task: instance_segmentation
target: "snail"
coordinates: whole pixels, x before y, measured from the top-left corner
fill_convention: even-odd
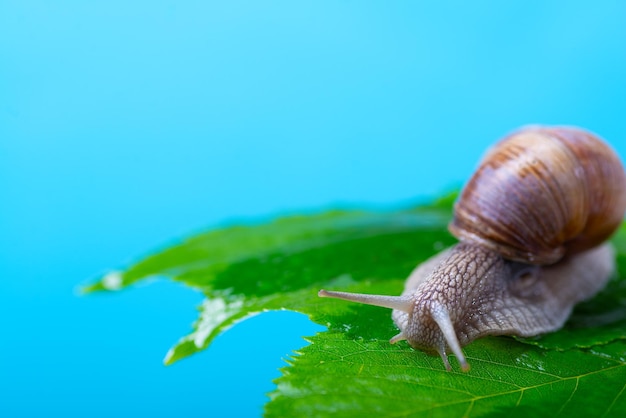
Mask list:
[[[619,159],[610,146],[593,134],[579,128],[532,126],[518,130],[499,142],[489,150],[455,203],[453,217],[448,229],[460,242],[422,263],[410,275],[400,296],[371,295],[321,290],[319,296],[341,299],[394,309],[391,316],[400,331],[389,343],[405,340],[414,348],[440,355],[447,370],[451,370],[447,352],[454,354],[464,372],[470,368],[461,348],[478,338],[489,335],[512,335],[528,337],[554,331],[562,327],[576,303],[592,297],[604,287],[615,269],[614,250],[607,240],[621,224],[626,208],[626,175]]]

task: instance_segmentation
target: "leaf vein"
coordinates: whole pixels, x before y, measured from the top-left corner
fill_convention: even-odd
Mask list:
[[[609,414],[611,410],[617,402],[620,397],[625,393],[626,389],[626,383],[617,394],[605,412],[602,416],[605,417]]]

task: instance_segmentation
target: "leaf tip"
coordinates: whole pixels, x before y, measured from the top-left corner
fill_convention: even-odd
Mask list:
[[[168,366],[174,363],[177,360],[174,358],[175,350],[172,348],[170,348],[166,354],[163,360],[163,365]]]
[[[110,290],[118,290],[122,288],[124,283],[123,280],[123,275],[121,271],[111,271],[102,278],[100,282],[105,289]]]
[[[85,285],[80,285],[74,288],[74,293],[78,296],[83,296],[92,293],[106,290],[103,286],[101,282],[97,282]]]

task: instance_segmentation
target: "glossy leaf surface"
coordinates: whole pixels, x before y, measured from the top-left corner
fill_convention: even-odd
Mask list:
[[[311,344],[298,351],[284,369],[266,409],[267,416],[350,416],[377,413],[383,416],[487,416],[505,413],[522,416],[603,416],[623,416],[626,412],[626,279],[626,229],[622,228],[614,239],[618,252],[618,272],[605,291],[579,306],[564,329],[552,334],[530,339],[495,337],[481,339],[463,348],[473,369],[463,374],[453,360],[453,372],[446,372],[440,359],[412,349],[404,342],[391,346],[387,340],[397,333],[387,309],[317,298],[320,287],[357,292],[395,295],[400,293],[405,279],[415,266],[455,241],[445,229],[451,211],[449,198],[428,206],[393,212],[339,211],[280,219],[271,223],[226,228],[193,236],[142,260],[121,272],[112,272],[84,290],[89,291],[117,290],[142,280],[157,276],[179,281],[202,290],[206,296],[193,331],[167,353],[165,361],[171,363],[207,347],[215,337],[238,321],[267,310],[288,309],[306,314],[315,322],[329,329],[307,339]]]

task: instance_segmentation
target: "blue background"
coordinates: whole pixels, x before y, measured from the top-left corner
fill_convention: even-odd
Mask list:
[[[115,294],[76,296],[75,288],[111,268],[117,268],[183,235],[232,222],[339,206],[393,207],[437,195],[467,179],[487,145],[516,127],[531,123],[580,125],[601,134],[626,157],[626,1],[474,1],[470,2],[360,1],[21,1],[0,0],[0,417],[61,416],[258,416],[285,356],[304,344],[300,337],[320,330],[301,315],[281,312],[257,316],[219,337],[207,351],[167,368],[160,363],[168,348],[189,330],[202,296],[177,284],[159,282]]]

